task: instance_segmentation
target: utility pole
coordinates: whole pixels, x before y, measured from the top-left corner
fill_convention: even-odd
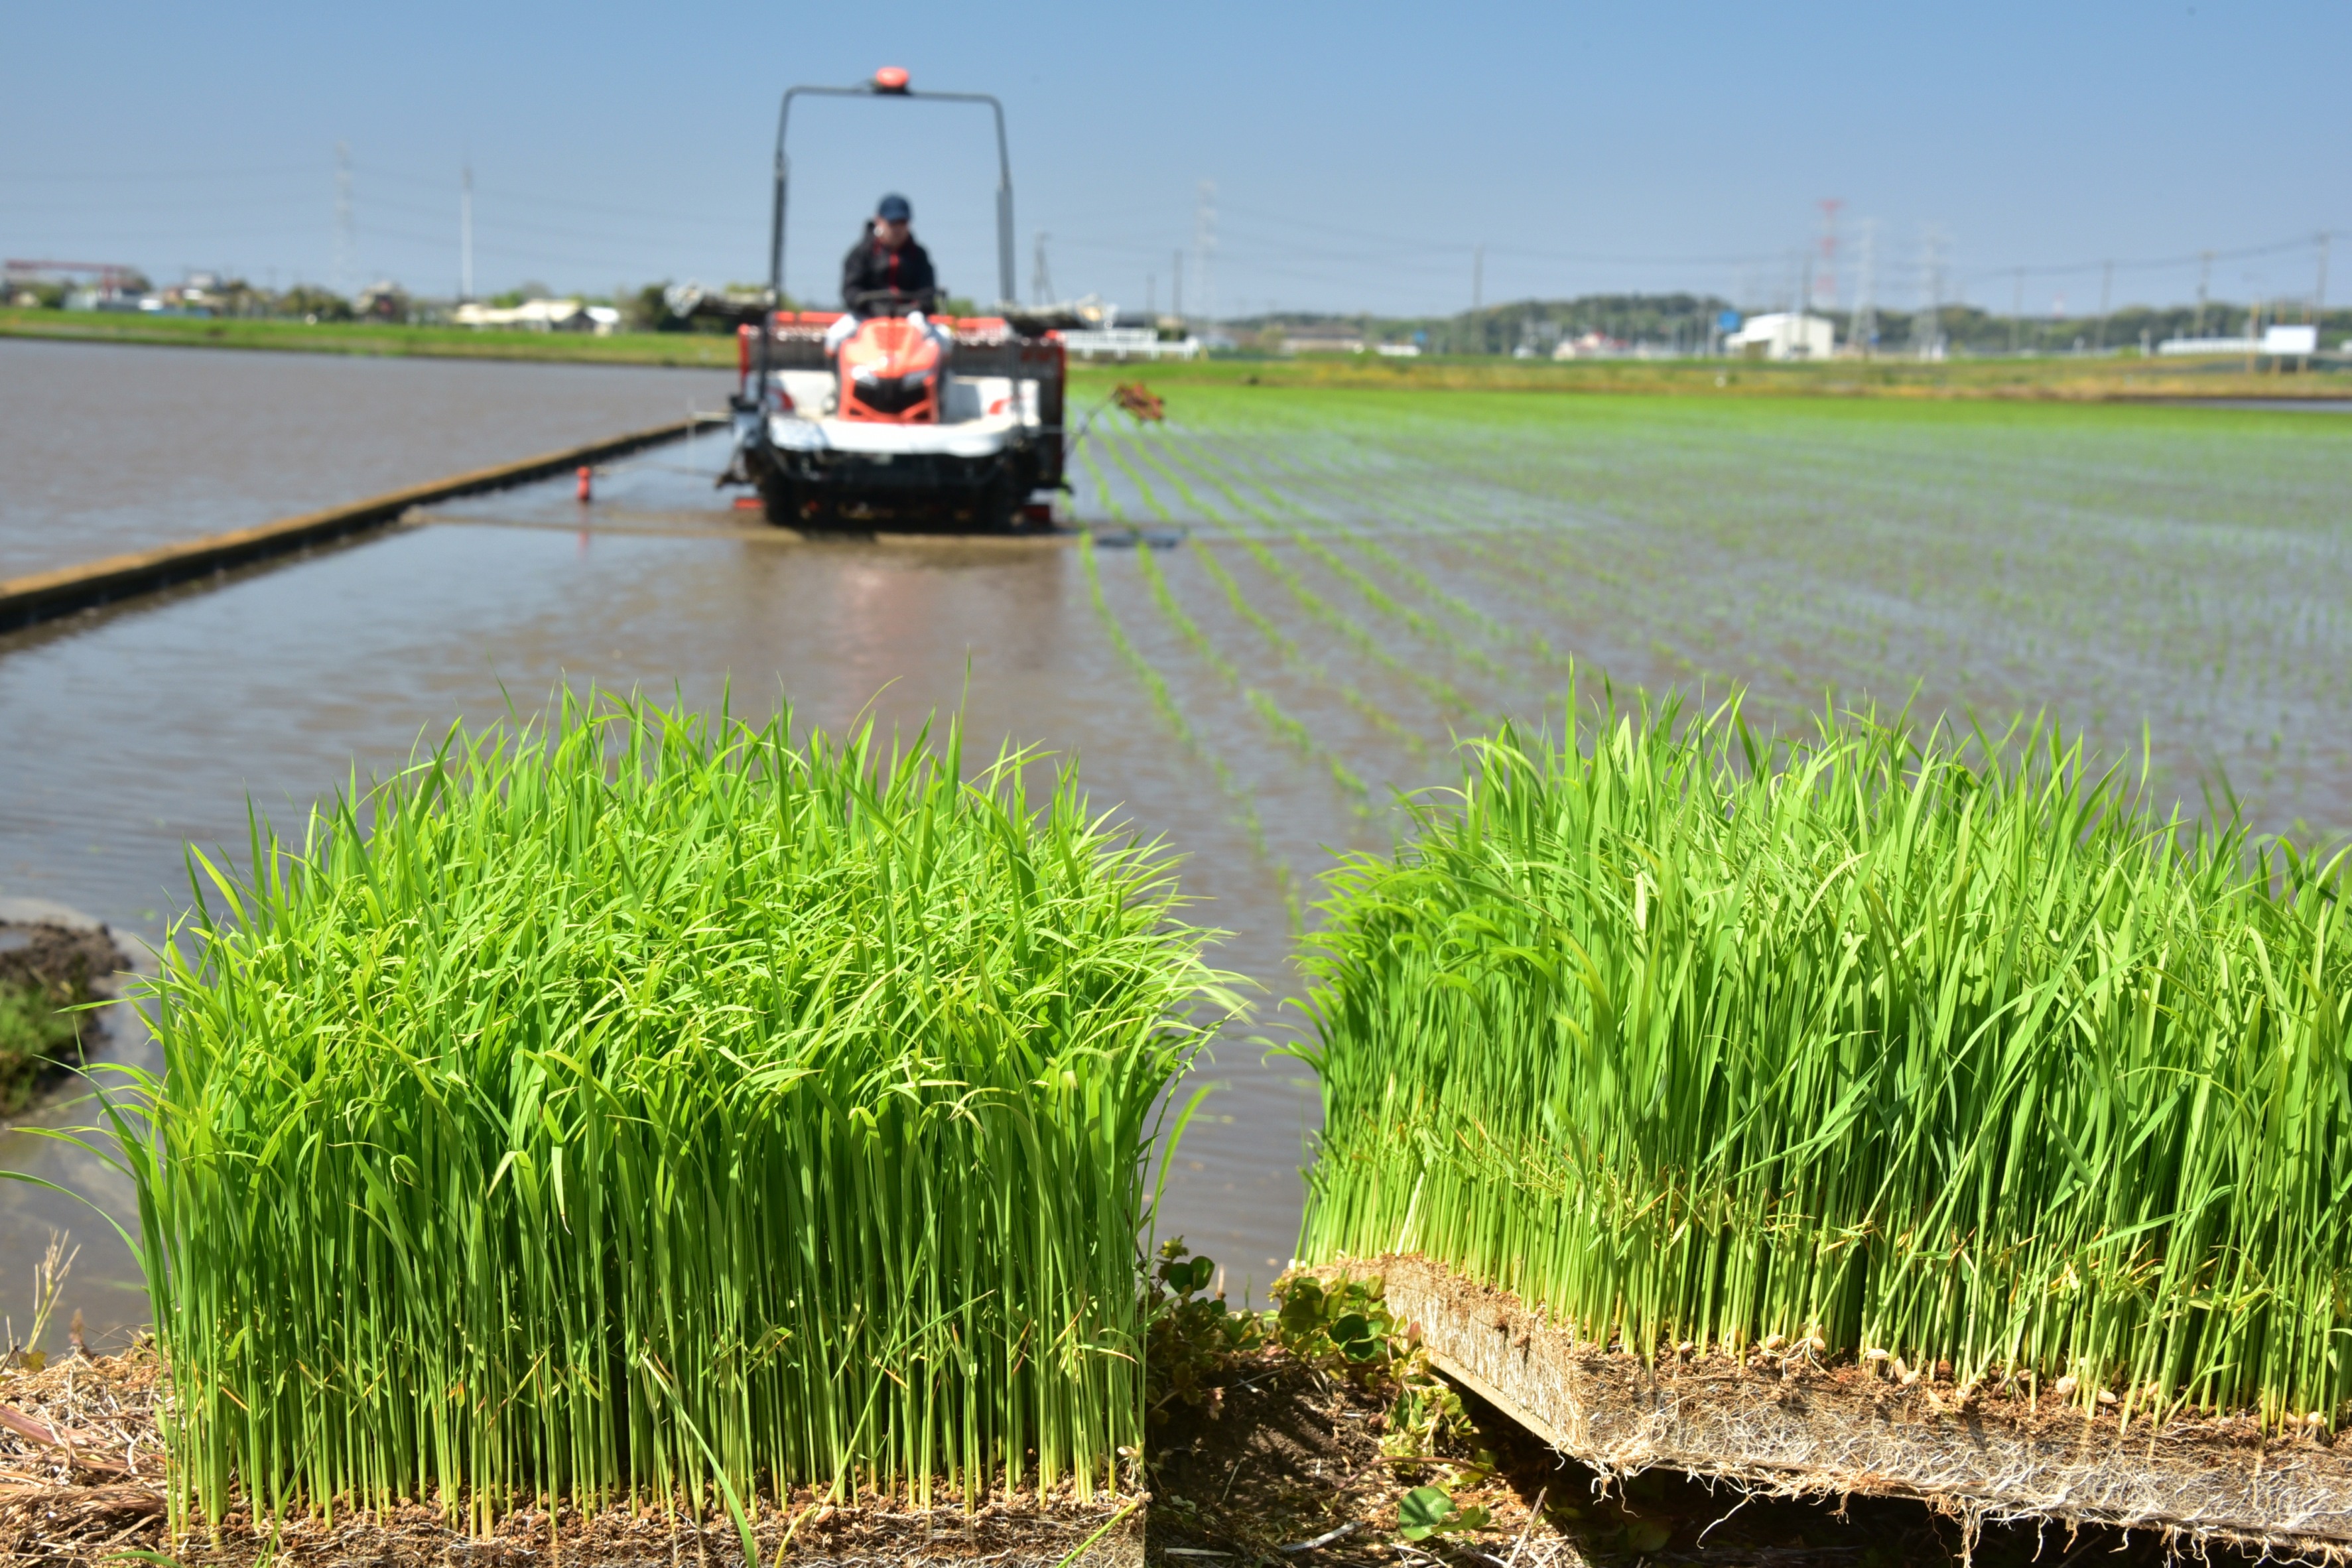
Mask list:
[[[469,163],[463,167],[461,189],[461,268],[459,297],[461,301],[470,300],[474,295],[473,236],[473,190]]]
[[[2021,266],[2015,269],[2014,279],[2011,352],[2013,357],[2021,353],[2025,268]]]
[[[1157,321],[1156,300],[1156,274],[1147,273],[1146,281],[1146,298],[1145,319],[1156,324]]]
[[[1184,324],[1183,289],[1184,276],[1184,251],[1180,247],[1173,251],[1171,279],[1171,313],[1181,330]]]
[[[1810,312],[1814,303],[1813,287],[1825,296],[1824,309],[1833,315],[1839,302],[1839,289],[1836,268],[1839,242],[1837,225],[1838,213],[1843,205],[1843,199],[1826,198],[1817,202],[1822,215],[1822,226],[1819,243],[1820,263],[1819,272],[1801,308],[1801,314]]]
[[[1924,305],[1925,331],[1920,331],[1921,321],[1915,318],[1913,337],[1919,357],[1927,361],[1941,357],[1941,291],[1942,277],[1939,234],[1932,224],[1922,226],[1921,289]]]
[[[2197,338],[2203,337],[2208,300],[2210,268],[2214,252],[2208,250],[2201,253],[2197,310],[2191,336]]]
[[[2331,234],[2323,232],[2318,235],[2318,261],[2314,300],[2314,321],[2324,323]]]
[[[1474,247],[1474,258],[1472,310],[1474,313],[1483,307],[1483,261],[1485,242],[1481,241]]]
[[[351,292],[350,276],[354,269],[354,249],[352,231],[352,177],[348,142],[339,140],[335,146],[336,171],[331,288],[338,293],[347,295]]]
[[[1033,303],[1041,306],[1053,303],[1054,298],[1046,256],[1046,245],[1049,236],[1045,230],[1035,233],[1032,283]]]
[[[1199,183],[1196,213],[1195,244],[1198,254],[1198,291],[1200,295],[1202,319],[1211,331],[1214,331],[1215,303],[1213,281],[1213,256],[1216,247],[1215,184],[1204,179]]]
[[[2098,324],[2095,331],[2095,348],[2102,350],[2111,309],[2112,279],[2114,268],[2113,260],[2103,263],[2103,272]]]
[[[1853,307],[1849,319],[1847,336],[1850,349],[1866,356],[1874,353],[1877,329],[1874,313],[1874,237],[1877,219],[1863,219],[1860,223],[1858,278]]]

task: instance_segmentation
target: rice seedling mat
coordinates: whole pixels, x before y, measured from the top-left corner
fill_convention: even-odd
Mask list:
[[[1927,1372],[1906,1387],[1883,1370],[1814,1363],[1801,1342],[1792,1354],[1662,1356],[1653,1364],[1618,1346],[1600,1346],[1528,1310],[1514,1296],[1408,1253],[1328,1264],[1318,1276],[1383,1279],[1391,1310],[1417,1325],[1438,1369],[1563,1453],[1615,1479],[1664,1467],[1766,1496],[1914,1497],[1976,1529],[1986,1523],[2027,1520],[2157,1531],[2200,1548],[2219,1545],[2325,1562],[2352,1561],[2352,1457],[2319,1439],[2265,1436],[2255,1418],[2121,1421],[2112,1407],[2089,1419],[2067,1403],[2014,1387],[1961,1396],[1948,1378]]]

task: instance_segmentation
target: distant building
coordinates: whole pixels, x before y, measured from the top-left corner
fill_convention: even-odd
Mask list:
[[[67,310],[133,312],[145,309],[144,297],[139,294],[125,292],[110,292],[94,286],[70,289],[64,295],[64,307]]]
[[[2273,325],[2266,327],[2261,337],[2245,336],[2168,339],[2157,345],[2159,355],[2175,356],[2218,355],[2245,356],[2305,357],[2318,352],[2318,328],[2315,325]]]
[[[1628,345],[1622,342],[1610,337],[1597,331],[1588,331],[1580,335],[1560,340],[1551,351],[1551,357],[1556,360],[1618,357],[1624,354]]]
[[[492,307],[471,301],[458,305],[450,317],[453,324],[480,329],[501,328],[529,331],[586,332],[607,336],[617,328],[621,317],[614,308],[586,305],[577,299],[541,299],[527,300],[512,308]]]
[[[1388,357],[1418,357],[1423,352],[1420,344],[1413,342],[1383,342],[1376,345],[1376,352],[1381,355]]]
[[[1285,353],[1316,353],[1359,354],[1367,352],[1367,342],[1361,330],[1350,327],[1320,324],[1282,328],[1281,347]]]
[[[362,289],[353,303],[354,314],[359,318],[403,324],[410,319],[412,309],[408,295],[397,283],[383,279]]]
[[[1108,328],[1066,330],[1060,334],[1067,353],[1082,359],[1192,359],[1199,356],[1202,347],[1197,339],[1188,336],[1177,341],[1163,341],[1154,328]]]
[[[71,288],[78,278],[89,280],[74,290],[109,299],[143,292],[148,285],[137,268],[125,264],[80,262],[10,258],[0,264],[0,281],[9,286],[62,284]]]
[[[1723,341],[1726,352],[1735,356],[1775,360],[1823,360],[1832,357],[1834,348],[1834,325],[1827,319],[1806,314],[1774,312],[1752,317]]]
[[[208,304],[185,300],[176,289],[141,295],[136,301],[136,309],[143,313],[171,317],[210,318],[215,313]]]

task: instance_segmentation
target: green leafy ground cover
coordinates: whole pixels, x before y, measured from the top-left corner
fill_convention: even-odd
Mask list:
[[[79,1037],[76,1016],[60,1010],[60,1000],[53,987],[37,982],[0,981],[0,1114],[13,1113],[27,1104],[40,1078],[73,1047]]]
[[[1033,801],[1015,754],[964,778],[959,739],[892,754],[866,735],[793,742],[788,711],[760,726],[568,701],[542,726],[459,733],[392,781],[320,808],[298,844],[257,833],[240,877],[198,858],[197,905],[153,988],[166,1071],[131,1077],[120,1154],[139,1184],[141,1249],[173,1388],[171,1486],[174,1520],[430,1501],[478,1531],[519,1505],[694,1502],[714,1514],[786,1506],[792,1487],[972,1499],[1009,1489],[1116,1496],[1143,1435],[1139,1245],[1148,1153],[1168,1088],[1230,1005],[1182,924],[1160,853],[1087,814],[1069,776]]]

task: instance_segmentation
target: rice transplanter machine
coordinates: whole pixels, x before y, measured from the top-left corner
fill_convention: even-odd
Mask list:
[[[1003,531],[1050,519],[1051,497],[1064,483],[1066,359],[1058,327],[1080,324],[1054,310],[1023,312],[1015,304],[1011,167],[1002,105],[990,94],[915,92],[904,69],[887,67],[856,88],[797,86],[783,94],[776,142],[767,303],[738,328],[740,389],[732,400],[735,457],[722,480],[755,486],[770,522],[791,528]],[[834,332],[844,312],[781,310],[790,165],[785,142],[793,101],[803,95],[985,104],[993,112],[1001,173],[996,205],[1001,302],[995,316],[937,316],[938,298],[862,298],[854,330]]]

